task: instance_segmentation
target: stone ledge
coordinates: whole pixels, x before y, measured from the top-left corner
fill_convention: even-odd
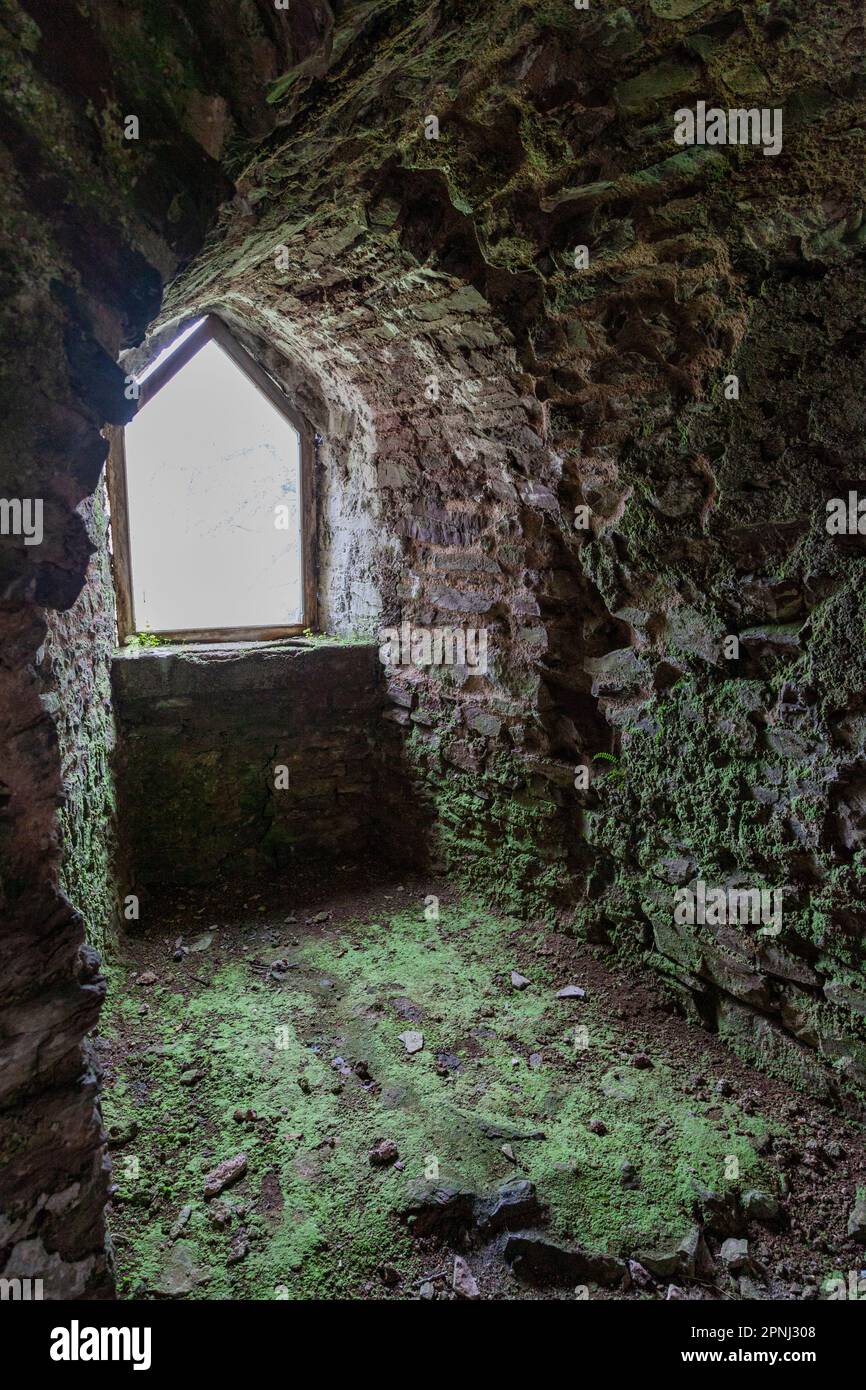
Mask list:
[[[346,643],[334,641],[293,639],[277,642],[248,642],[180,645],[117,651],[112,658],[112,684],[121,717],[139,702],[197,697],[217,698],[239,692],[291,691],[307,695],[332,688],[337,680],[368,688],[381,670],[376,643]]]

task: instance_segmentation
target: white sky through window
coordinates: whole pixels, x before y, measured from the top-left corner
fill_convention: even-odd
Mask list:
[[[287,626],[303,621],[300,497],[300,437],[290,422],[212,339],[142,407],[125,430],[125,441],[134,618],[136,629],[152,628],[155,632]],[[288,530],[276,526],[277,508],[288,509]]]

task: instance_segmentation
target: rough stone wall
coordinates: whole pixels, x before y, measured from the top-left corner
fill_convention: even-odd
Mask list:
[[[534,426],[541,414],[537,403],[518,395],[522,384],[507,331],[493,324],[490,307],[478,291],[441,272],[421,270],[394,237],[375,253],[368,234],[358,227],[351,238],[358,264],[374,260],[366,299],[385,321],[362,329],[359,344],[345,327],[357,316],[355,257],[343,271],[328,273],[327,298],[308,280],[297,299],[268,281],[274,233],[268,230],[244,251],[251,264],[244,274],[232,275],[232,289],[198,283],[186,310],[217,312],[287,387],[322,438],[318,474],[320,552],[333,585],[323,584],[322,626],[341,634],[367,630],[372,616],[382,628],[405,617],[426,626],[487,628],[491,668],[486,678],[459,667],[439,667],[422,680],[419,670],[397,668],[392,676],[379,775],[382,814],[406,859],[414,862],[426,856],[427,829],[435,816],[443,856],[488,891],[503,882],[513,905],[547,902],[561,872],[562,846],[544,830],[553,810],[546,786],[524,790],[525,777],[513,757],[515,743],[532,745],[539,677],[533,668],[542,635],[536,623],[537,603],[526,590],[525,547],[514,511],[524,506],[521,495],[548,500],[550,493],[523,473],[554,470]],[[292,254],[315,270],[324,263],[330,230],[300,239]],[[411,731],[413,789],[407,801],[403,747]],[[432,408],[424,392],[435,376],[442,403]],[[508,727],[488,762],[486,739]],[[510,482],[508,461],[519,457],[519,482]],[[478,373],[466,387],[462,372]],[[202,275],[213,275],[209,258]]]
[[[238,135],[262,135],[272,124],[261,83],[306,49],[269,5],[208,0],[199,7],[196,27],[181,3],[68,4],[7,0],[0,11],[0,490],[4,499],[42,501],[44,540],[26,546],[22,536],[0,536],[0,1274],[43,1279],[45,1297],[101,1296],[111,1291],[102,1210],[109,1189],[97,1104],[97,1077],[82,1038],[94,1026],[105,988],[97,955],[83,939],[98,932],[101,890],[83,891],[88,874],[99,876],[105,847],[83,841],[81,809],[86,794],[104,811],[110,791],[100,780],[106,749],[86,748],[100,716],[105,648],[90,629],[104,614],[85,597],[75,608],[86,581],[92,544],[81,502],[93,495],[107,452],[100,431],[129,417],[119,350],[138,341],[158,308],[163,284],[198,246],[220,200],[232,192],[216,155]],[[66,869],[62,870],[61,808],[68,773]],[[139,141],[124,141],[124,117],[139,117]],[[67,708],[60,721],[49,697],[63,695]],[[88,791],[75,786],[79,773],[93,779]]]
[[[365,513],[364,576],[355,600],[340,578],[332,589],[335,624],[371,610],[384,619],[487,626],[494,658],[487,678],[457,670],[394,672],[389,733],[416,780],[420,819],[435,810],[440,852],[473,883],[531,911],[549,903],[573,912],[575,926],[656,962],[717,1026],[772,1065],[806,1075],[819,1048],[839,1089],[862,1082],[864,684],[859,543],[826,536],[824,503],[863,481],[863,7],[650,0],[634,9],[601,0],[580,12],[564,0],[335,3],[202,0],[201,6],[114,0],[99,6],[8,0],[2,11],[3,304],[2,475],[5,495],[45,498],[45,543],[0,545],[3,912],[0,965],[5,980],[1,1264],[7,1274],[49,1271],[49,1292],[106,1290],[100,1211],[104,1194],[93,1078],[79,1041],[96,1016],[101,990],[78,917],[59,890],[61,751],[35,663],[47,630],[42,609],[70,610],[84,582],[90,547],[78,504],[96,488],[105,453],[99,427],[126,418],[118,351],[137,342],[157,310],[161,285],[195,249],[230,186],[215,156],[238,178],[238,195],[204,257],[173,291],[169,314],[212,307],[303,374],[351,433],[352,496],[327,514],[339,530],[347,508]],[[672,934],[657,885],[698,877],[784,885],[789,910],[778,957],[748,935]],[[697,101],[784,109],[784,151],[674,146],[673,111]],[[573,790],[573,767],[604,751],[619,763],[582,795]],[[127,111],[140,115],[143,136],[132,150],[118,134]],[[738,373],[740,401],[725,401],[720,382]],[[738,662],[725,661],[722,638],[740,636]],[[382,507],[364,498],[374,468]],[[426,116],[439,119],[439,139],[425,140]],[[585,244],[590,266],[577,270],[573,250]]]
[[[132,876],[123,894],[154,886],[203,883],[293,871],[314,861],[355,859],[368,853],[375,812],[372,747],[382,696],[378,650],[368,645],[317,643],[154,650],[117,655],[113,675],[121,748],[119,783],[121,818]]]
[[[567,908],[577,930],[652,962],[710,1025],[769,1066],[836,1094],[864,1085],[861,891],[862,667],[859,549],[826,536],[826,502],[861,477],[862,414],[854,403],[863,366],[863,13],[854,3],[805,11],[783,2],[732,9],[720,3],[592,4],[588,11],[546,3],[337,7],[335,28],[316,65],[291,71],[272,88],[278,129],[239,173],[240,196],[195,267],[171,290],[170,313],[216,311],[278,358],[300,361],[323,393],[360,400],[382,500],[381,620],[487,627],[494,659],[486,678],[456,669],[394,671],[388,761],[400,747],[446,863],[511,906]],[[696,882],[784,889],[784,935],[774,946],[743,930],[671,929],[674,886]],[[724,108],[752,105],[783,109],[783,151],[675,145],[674,112],[701,99]],[[592,770],[589,790],[574,790],[575,767]],[[740,399],[725,399],[723,380],[738,375]],[[726,635],[741,643],[736,660],[724,657]],[[424,138],[432,114],[439,138]]]
[[[116,735],[109,674],[111,657],[116,643],[113,593],[107,545],[107,518],[101,492],[81,504],[94,550],[81,593],[69,611],[48,611],[46,641],[36,663],[43,687],[42,704],[56,726],[60,754],[63,802],[58,811],[63,852],[59,886],[83,921],[87,942],[104,955],[118,920],[116,799],[113,764]]]

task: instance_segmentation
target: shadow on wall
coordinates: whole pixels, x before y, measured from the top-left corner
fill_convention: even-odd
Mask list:
[[[378,852],[391,838],[380,827],[376,750],[382,700],[382,672],[375,643],[316,639],[264,644],[223,644],[124,651],[114,657],[112,676],[119,730],[118,773],[122,835],[136,886],[210,884],[224,876],[243,878],[288,873],[300,865],[342,861]]]

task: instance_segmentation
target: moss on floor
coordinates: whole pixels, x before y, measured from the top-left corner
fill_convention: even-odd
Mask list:
[[[752,1187],[767,1178],[751,1144],[770,1122],[721,1098],[708,1110],[684,1093],[676,1061],[659,1058],[645,1071],[628,1064],[636,1048],[627,1028],[590,989],[586,1000],[557,1000],[566,967],[547,943],[546,932],[491,915],[472,903],[435,905],[429,898],[395,913],[387,911],[306,927],[269,916],[215,929],[211,945],[174,963],[168,936],[151,934],[131,947],[137,968],[157,971],[156,984],[128,988],[116,973],[103,1023],[103,1048],[112,1050],[103,1110],[108,1127],[140,1126],[135,1137],[115,1151],[117,1261],[121,1295],[259,1299],[361,1296],[384,1264],[399,1269],[403,1297],[431,1266],[431,1254],[418,1249],[400,1216],[414,1181],[432,1174],[482,1192],[518,1175],[530,1178],[550,1211],[550,1234],[619,1253],[685,1232],[694,1196],[692,1178],[721,1189],[735,1155],[741,1180]],[[246,1209],[219,1230],[203,1197],[203,1172],[241,1151],[248,1156],[248,1174],[219,1200]],[[380,1137],[396,1141],[403,1169],[371,1167],[368,1151]],[[249,1237],[250,1252],[236,1264],[226,1262],[240,1225]],[[424,1049],[410,1058],[399,1035],[410,1028],[423,1032]],[[619,1169],[629,1161],[640,1174],[640,1189],[623,1189]],[[377,1090],[332,1065],[363,1063]],[[265,973],[278,957],[289,963],[278,982]],[[520,991],[511,984],[511,970],[524,971],[531,983]],[[170,1234],[184,1206],[192,1209],[173,1242]],[[194,1085],[184,1085],[184,1067],[203,1074]],[[605,1136],[587,1130],[594,1117],[608,1127]],[[237,1110],[254,1110],[259,1119],[237,1122]]]

